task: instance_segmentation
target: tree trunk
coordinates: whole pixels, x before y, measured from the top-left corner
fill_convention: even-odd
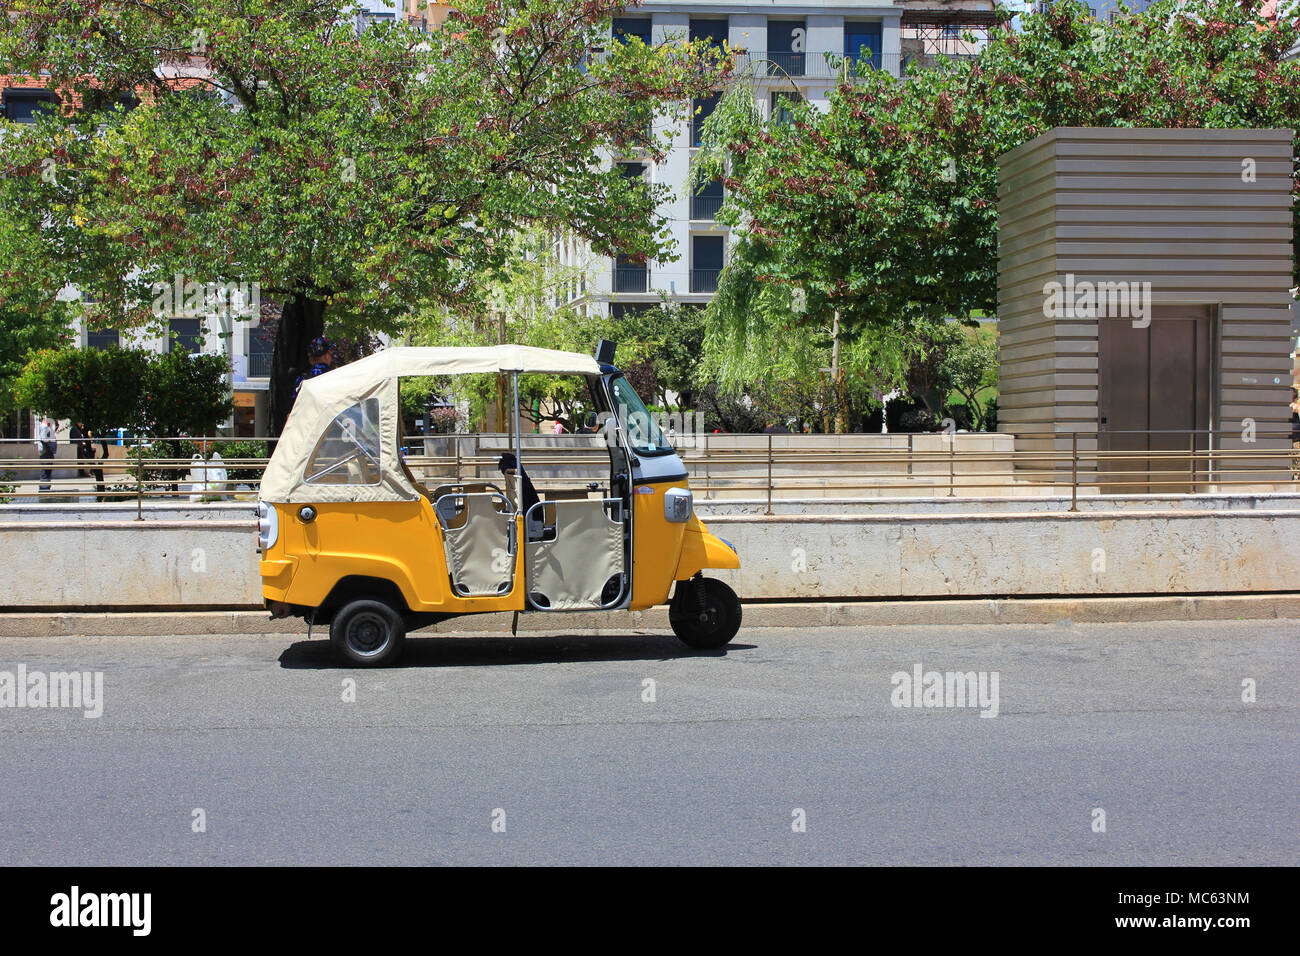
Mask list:
[[[323,334],[325,303],[296,292],[284,305],[278,327],[274,345],[270,384],[270,426],[273,437],[280,435],[294,400],[294,388],[297,377],[307,372],[310,367],[308,345],[315,338]]]

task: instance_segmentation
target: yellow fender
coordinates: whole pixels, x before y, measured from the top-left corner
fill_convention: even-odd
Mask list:
[[[738,553],[727,542],[708,531],[703,523],[693,517],[685,530],[682,547],[675,576],[675,580],[687,580],[699,572],[708,569],[738,569],[740,565]]]

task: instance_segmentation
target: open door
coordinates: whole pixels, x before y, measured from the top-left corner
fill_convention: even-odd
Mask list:
[[[532,472],[543,486],[524,507],[524,560],[526,607],[534,611],[610,610],[628,605],[632,592],[630,487],[628,455],[601,379],[588,380],[590,404],[599,411],[595,420],[576,432],[534,438],[546,444],[532,455],[537,467],[529,467],[529,453],[519,446],[520,477]]]
[[[629,513],[619,498],[594,498],[583,500],[540,501],[530,509],[526,525],[533,529],[525,546],[528,604],[533,610],[585,610],[617,608],[625,603],[629,592],[624,531]]]

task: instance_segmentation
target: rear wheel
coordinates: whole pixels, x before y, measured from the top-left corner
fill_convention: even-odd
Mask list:
[[[357,599],[346,604],[334,615],[330,630],[330,639],[336,650],[346,662],[355,666],[378,667],[393,663],[400,654],[405,638],[405,624],[400,614],[386,602],[370,599]]]
[[[715,579],[696,578],[689,581],[678,581],[669,609],[670,623],[675,634],[689,646],[702,649],[711,649],[725,646],[738,632],[742,618],[741,603],[734,591],[724,583]]]

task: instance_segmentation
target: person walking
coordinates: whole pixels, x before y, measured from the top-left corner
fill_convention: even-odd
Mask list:
[[[48,415],[42,415],[37,427],[35,442],[39,450],[39,457],[43,463],[52,462],[57,452],[57,434],[54,422]],[[51,490],[52,466],[44,463],[41,472],[39,490],[46,493]]]

